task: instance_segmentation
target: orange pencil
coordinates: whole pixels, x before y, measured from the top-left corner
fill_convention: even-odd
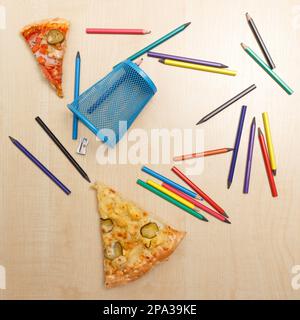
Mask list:
[[[185,155],[177,156],[173,157],[173,161],[179,161],[188,160],[188,159],[204,157],[214,155],[225,153],[229,152],[233,150],[233,148],[222,148],[220,149],[210,150],[198,153],[194,153]]]

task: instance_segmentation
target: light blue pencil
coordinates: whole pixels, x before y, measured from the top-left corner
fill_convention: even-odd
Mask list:
[[[78,51],[76,56],[75,63],[75,74],[74,93],[74,100],[75,100],[79,97],[80,83],[80,71],[81,59],[80,54]],[[78,119],[76,115],[74,113],[73,118],[73,125],[72,138],[73,140],[77,140],[78,134]]]

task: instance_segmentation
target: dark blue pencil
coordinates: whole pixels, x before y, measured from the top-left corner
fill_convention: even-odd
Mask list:
[[[231,162],[228,179],[227,182],[227,188],[229,189],[232,183],[235,169],[237,159],[239,148],[241,138],[242,134],[243,126],[246,113],[247,109],[247,106],[243,105],[241,111],[240,119],[239,121],[237,133],[236,137],[235,144],[232,156]]]
[[[21,151],[41,170],[57,185],[68,195],[72,192],[57,178],[34,156],[18,141],[10,136],[9,137],[10,139],[15,146]]]
[[[80,85],[80,73],[81,59],[80,54],[78,51],[76,56],[75,63],[75,74],[74,93],[74,100],[75,100],[79,97]],[[73,118],[73,124],[72,139],[75,140],[77,139],[78,135],[78,119],[76,115],[74,113]]]

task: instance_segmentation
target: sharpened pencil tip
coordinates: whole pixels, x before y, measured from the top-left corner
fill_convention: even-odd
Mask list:
[[[203,120],[203,118],[197,122],[196,125],[198,125],[206,121]]]
[[[254,116],[252,122],[254,125],[256,122],[256,118]]]
[[[202,220],[202,221],[209,222],[209,220],[208,219],[204,217]]]
[[[9,138],[14,144],[17,140],[10,136],[9,135]]]
[[[143,61],[143,58],[140,58],[139,60],[134,63],[138,66],[140,66]]]
[[[227,181],[227,189],[229,189],[232,183],[232,181]]]
[[[251,20],[251,17],[247,11],[246,16],[246,17],[248,21]]]
[[[244,43],[241,43],[242,48],[245,50],[247,47]]]
[[[224,69],[229,67],[229,66],[222,64],[221,63],[221,68],[225,68]]]
[[[274,176],[276,176],[277,172],[277,170],[272,170]]]
[[[144,34],[150,34],[151,32],[151,30],[144,30]]]
[[[184,24],[185,28],[187,27],[192,23],[190,22]]]
[[[228,151],[233,151],[235,149],[233,148],[227,148]]]
[[[91,181],[87,175],[84,175],[83,178],[89,182],[90,184],[91,182]]]
[[[258,134],[261,135],[263,134],[261,128],[259,126],[258,130]]]
[[[230,221],[226,219],[227,220],[224,220],[225,223],[230,224],[232,223]]]
[[[158,62],[162,63],[163,65],[164,63],[164,59],[159,59]]]
[[[80,52],[78,51],[76,55],[76,58],[80,58]]]
[[[229,218],[229,215],[225,212],[222,214],[227,218]]]

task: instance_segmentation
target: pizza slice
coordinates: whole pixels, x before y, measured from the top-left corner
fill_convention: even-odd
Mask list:
[[[147,212],[143,210],[135,204],[122,198],[118,192],[97,182],[93,187],[97,191],[98,209],[100,216],[102,235],[104,250],[104,263],[105,285],[108,289],[137,279],[150,270],[153,266],[169,257],[181,241],[185,235],[185,232],[178,231],[167,225],[149,216]]]
[[[60,18],[56,18],[42,21],[25,26],[21,31],[21,33],[29,46],[37,61],[44,75],[51,85],[56,90],[58,97],[63,97],[62,82],[62,77],[63,61],[66,44],[66,38],[69,27],[69,23],[67,20]]]

